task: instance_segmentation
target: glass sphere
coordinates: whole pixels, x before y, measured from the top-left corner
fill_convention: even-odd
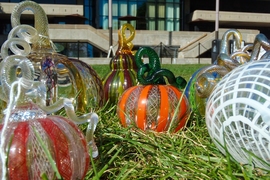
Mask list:
[[[251,161],[257,167],[269,169],[270,157],[270,87],[270,59],[263,59],[265,60],[256,61],[240,66],[224,76],[214,89],[209,98],[206,105],[206,113],[205,115],[207,127],[210,135],[214,142],[221,152],[226,153],[223,146],[225,146],[232,157],[241,164],[247,164]]]

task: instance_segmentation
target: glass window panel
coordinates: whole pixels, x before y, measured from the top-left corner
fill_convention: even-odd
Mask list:
[[[171,19],[167,19],[166,22],[166,30],[169,31],[174,31],[174,22],[173,18],[169,18]]]
[[[175,10],[174,18],[180,18],[180,8],[181,7],[177,6],[176,5]]]
[[[108,3],[106,2],[102,3],[101,2],[100,9],[100,14],[103,15],[107,15],[108,17]]]
[[[76,0],[47,0],[49,1],[45,0],[46,2],[44,3],[49,4],[77,4]]]
[[[87,43],[87,57],[93,57],[93,46],[91,44]]]
[[[102,22],[101,27],[98,28],[104,29],[108,29],[108,17],[107,16],[105,17],[106,16],[101,16],[100,19],[101,24]]]
[[[137,22],[135,21],[131,21],[130,23],[135,29],[136,31],[136,28]]]
[[[166,18],[174,18],[174,7],[172,3],[166,3]]]
[[[148,17],[153,17],[154,19],[155,15],[155,4],[148,4]]]
[[[150,19],[148,22],[148,27],[149,25],[148,30],[155,30],[155,20],[154,19]]]
[[[180,20],[178,19],[176,19],[174,25],[174,31],[180,31]]]
[[[118,21],[120,22],[120,26],[121,26],[126,23],[128,22],[126,21],[120,20],[122,21]]]
[[[133,2],[129,2],[129,14],[133,16],[137,16],[137,2],[131,1]]]
[[[112,15],[114,16],[118,16],[118,4],[117,3],[113,3],[112,6]]]
[[[116,30],[119,29],[118,26],[118,18],[114,17],[113,16],[112,23],[112,29]]]
[[[87,6],[91,5],[90,4],[90,1],[86,0],[85,2],[84,0],[84,5]]]
[[[158,30],[165,30],[165,20],[158,20]]]
[[[119,16],[124,16],[128,15],[128,11],[127,2],[124,2],[120,1],[119,4]]]
[[[34,2],[39,3],[50,4],[54,4],[54,1],[52,0],[47,0],[49,1],[43,0],[37,0]],[[61,4],[67,4],[65,2],[63,3],[62,1]],[[20,0],[19,2],[21,2]],[[58,1],[57,3],[59,3]],[[12,2],[12,1],[11,0],[11,2]]]
[[[66,48],[60,53],[62,53],[69,57],[87,57],[87,43],[84,43],[81,42],[77,43],[58,43],[64,46]]]
[[[129,22],[135,29],[136,31],[136,21],[131,21]]]
[[[165,16],[165,5],[164,4],[160,4],[159,6],[158,4],[158,17],[164,18]]]

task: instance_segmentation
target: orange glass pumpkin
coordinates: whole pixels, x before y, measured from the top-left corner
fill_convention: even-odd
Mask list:
[[[169,85],[149,85],[143,86],[139,85],[130,88],[124,92],[118,103],[117,109],[117,113],[120,119],[123,126],[127,126],[133,123],[138,127],[143,130],[153,130],[158,132],[167,131],[170,126],[173,130],[175,132],[181,129],[186,123],[188,119],[189,115],[189,106],[188,101],[184,94],[179,90],[173,86]],[[177,108],[179,101],[181,102],[178,108]],[[173,119],[175,112],[176,114],[175,119]]]
[[[166,69],[161,69],[159,58],[155,51],[148,47],[142,47],[135,53],[135,61],[138,68],[137,79],[141,85],[131,87],[125,91],[118,101],[117,112],[123,126],[129,125],[133,123],[141,129],[146,130],[150,129],[158,132],[167,131],[177,131],[184,127],[189,116],[189,104],[187,98],[180,89],[186,86],[186,81],[180,76],[176,78],[172,72]],[[144,64],[141,58],[145,55],[149,57],[149,64]],[[165,76],[171,85],[166,85]]]

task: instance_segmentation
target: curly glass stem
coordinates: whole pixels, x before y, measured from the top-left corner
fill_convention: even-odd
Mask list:
[[[4,42],[1,48],[1,55],[3,59],[7,57],[9,54],[9,49],[13,54],[18,55],[27,56],[30,54],[31,50],[29,43],[35,41],[37,37],[37,32],[33,27],[26,25],[18,25],[10,31],[8,35],[8,39]]]
[[[140,84],[146,85],[153,84],[166,84],[166,82],[164,79],[165,76],[167,78],[169,83],[174,86],[180,89],[185,87],[187,82],[184,78],[180,77],[180,76],[176,78],[172,72],[166,69],[161,69],[159,58],[157,54],[152,48],[147,47],[143,47],[139,49],[135,55],[135,59],[136,63],[139,68],[139,69],[137,73],[137,78]],[[149,64],[145,64],[142,62],[142,58],[144,55],[148,56],[149,60]]]
[[[24,1],[22,2],[17,4],[14,9],[11,15],[11,21],[12,27],[14,27],[20,25],[20,17],[23,11],[27,10],[31,10],[34,14],[35,23],[35,27],[37,30],[39,36],[38,37],[38,38],[33,45],[33,49],[47,48],[51,49],[51,47],[48,30],[48,20],[46,14],[43,9],[40,5],[32,1]]]
[[[9,32],[8,39],[12,38],[16,38],[17,37],[24,40],[28,43],[33,43],[37,41],[38,39],[38,34],[37,30],[33,27],[29,25],[18,25],[15,27]]]
[[[217,65],[212,65],[208,67],[202,69],[198,75],[195,83],[196,89],[196,93],[199,97],[204,98],[208,98],[218,81],[229,72],[240,65],[241,63],[234,59],[233,58],[233,57],[240,56],[247,57],[246,54],[242,53],[234,54],[232,57],[229,52],[229,40],[231,36],[235,36],[234,37],[236,41],[236,49],[240,49],[242,40],[242,36],[240,32],[238,30],[234,29],[229,29],[231,30],[226,31],[223,36],[221,42],[220,53],[217,58],[216,63],[217,61]]]
[[[199,97],[204,98],[208,98],[211,93],[213,89],[219,80],[229,72],[225,67],[217,65],[213,65],[205,67],[199,72],[197,79],[195,83],[196,89],[196,93]]]
[[[239,60],[237,61],[241,64],[243,64],[249,61],[250,59],[250,55],[246,52],[241,51],[237,51],[233,53],[232,53],[230,57],[232,59],[238,58]]]
[[[254,61],[258,60],[259,55],[260,53],[260,49],[261,47],[265,50],[267,51],[270,50],[270,43],[268,39],[265,35],[260,33],[256,36],[253,44],[253,48],[251,56],[250,61]]]
[[[134,39],[135,35],[135,31],[134,27],[130,24],[126,23],[127,24],[123,24],[121,28],[119,29],[118,34],[119,50],[125,49],[132,50],[133,46],[132,40]],[[128,37],[126,37],[126,31],[128,28],[130,32],[130,36]]]
[[[224,53],[228,55],[229,55],[229,39],[231,36],[235,36],[234,37],[236,41],[236,48],[239,49],[240,49],[241,44],[242,40],[242,36],[240,32],[238,30],[234,29],[229,29],[231,30],[226,31],[223,36],[222,39],[220,49],[220,53]]]
[[[9,98],[11,84],[21,78],[32,79],[34,79],[34,68],[31,62],[26,57],[19,55],[13,55],[7,57],[2,61],[0,65],[1,69],[0,71],[1,75],[1,85],[0,85],[2,93],[0,93],[0,98],[5,101],[8,102],[10,97]],[[25,99],[21,98],[23,99],[19,99],[19,101],[23,101]]]
[[[24,40],[22,39],[16,38],[12,38],[7,40],[3,43],[3,44],[1,48],[1,55],[3,59],[9,56],[9,50],[13,53],[17,55],[27,56],[30,53],[31,49],[30,45]]]

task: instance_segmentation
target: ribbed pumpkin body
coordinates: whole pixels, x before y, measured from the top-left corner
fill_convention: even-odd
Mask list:
[[[47,89],[47,106],[52,104],[61,98],[74,98],[74,105],[77,111],[84,113],[87,112],[87,108],[98,108],[103,105],[104,95],[103,87],[102,82],[95,71],[91,66],[79,60],[67,58],[66,56],[56,53],[38,53],[32,52],[28,57],[32,62],[35,68],[35,81],[44,81],[46,85]]]
[[[201,68],[193,74],[187,84],[187,85],[185,89],[185,94],[188,99],[188,100],[190,104],[190,108],[191,106],[192,111],[199,115],[204,116],[205,114],[205,107],[207,100],[206,98],[202,98],[197,95],[196,90],[196,86],[195,84],[197,80],[198,75],[200,72],[202,68]]]
[[[36,180],[41,179],[41,174],[45,174],[50,179],[55,179],[55,173],[41,144],[36,135],[38,133],[47,149],[55,162],[59,172],[63,179],[68,180],[83,179],[89,167],[89,157],[87,145],[83,135],[74,123],[69,120],[59,116],[48,116],[34,104],[27,104],[23,106],[16,108],[12,113],[10,117],[10,122],[5,132],[5,142],[4,146],[7,152],[7,166],[8,170],[7,179],[14,180]],[[0,129],[2,132],[3,125],[1,125]]]
[[[109,103],[113,104],[117,104],[119,98],[125,90],[137,84],[136,73],[134,69],[135,64],[134,61],[134,57],[129,49],[126,51],[122,50],[116,54],[116,56],[111,59],[110,64],[111,71],[105,78],[103,82],[104,86],[105,102],[109,101]]]
[[[188,119],[189,115],[189,105],[187,99],[183,93],[176,88],[170,85],[150,85],[142,86],[138,85],[130,88],[125,91],[122,96],[119,100],[117,108],[117,113],[120,119],[123,126],[127,126],[134,123],[138,127],[143,130],[153,130],[158,132],[167,131],[170,125],[175,132],[181,129],[186,123]],[[176,108],[180,100],[179,109]],[[173,119],[175,112],[176,113],[174,121]]]
[[[84,113],[88,111],[89,108],[97,108],[103,105],[103,88],[101,79],[99,79],[95,71],[88,65],[82,61],[75,59],[70,59],[63,55],[56,53],[56,51],[49,36],[48,20],[45,12],[40,5],[32,1],[24,1],[17,4],[14,9],[11,15],[11,23],[13,28],[9,35],[11,37],[22,40],[27,43],[31,42],[31,46],[28,47],[30,53],[23,53],[33,63],[35,70],[35,81],[42,81],[46,86],[46,97],[47,105],[51,105],[61,98],[65,97],[74,99],[74,105],[77,111]],[[25,10],[32,11],[34,14],[35,28],[31,28],[23,26],[22,27],[20,21],[21,15]],[[13,52],[15,48],[11,48],[7,43],[8,48],[15,54],[19,52]],[[9,40],[13,41],[12,38]]]
[[[134,59],[134,55],[132,51],[133,44],[131,42],[135,36],[135,31],[134,27],[130,24],[126,23],[127,24],[122,25],[120,29],[118,31],[118,48],[115,55],[111,60],[110,62],[110,66],[111,72],[109,72],[103,81],[105,98],[105,102],[107,102],[112,105],[117,104],[119,98],[125,90],[137,84],[137,67]],[[126,36],[126,31],[128,28],[130,32],[129,37]]]

